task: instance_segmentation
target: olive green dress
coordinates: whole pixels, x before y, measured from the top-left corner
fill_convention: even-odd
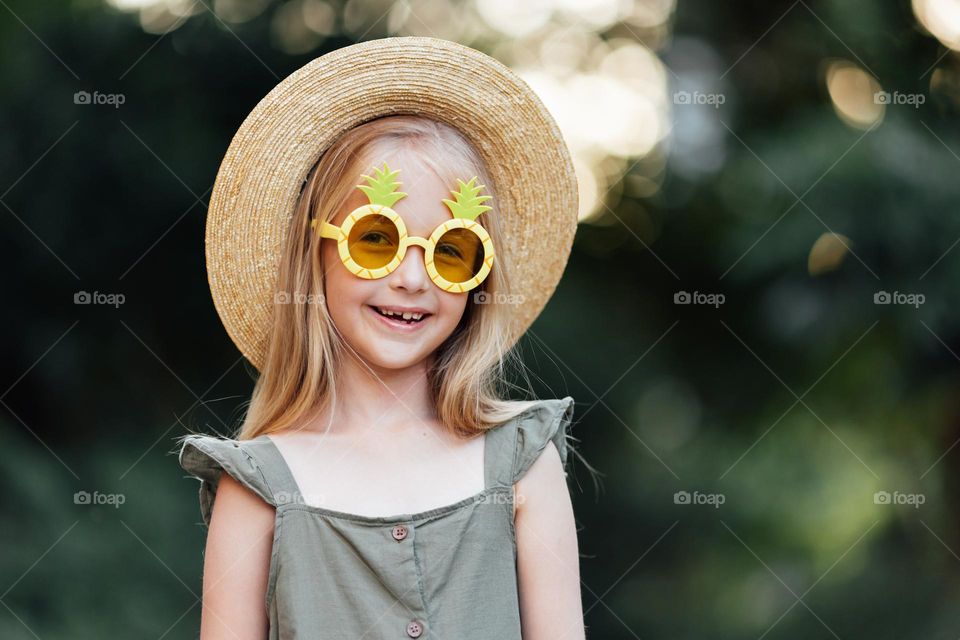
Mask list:
[[[474,639],[521,640],[512,486],[523,476],[551,440],[556,445],[566,470],[571,438],[569,434],[574,402],[571,397],[542,400],[516,417],[487,431],[483,436],[485,488],[477,495],[423,512],[382,517],[357,515],[304,504],[297,485],[279,450],[267,436],[241,441],[198,435],[186,436],[178,459],[182,468],[201,481],[199,501],[204,525],[209,525],[218,481],[223,470],[277,509],[265,604],[270,623],[269,639],[403,639],[469,640]]]

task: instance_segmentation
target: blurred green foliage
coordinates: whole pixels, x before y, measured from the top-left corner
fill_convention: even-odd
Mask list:
[[[581,466],[572,473],[580,535],[585,616],[590,638],[956,638],[960,633],[958,495],[960,416],[958,402],[960,239],[960,131],[957,126],[957,59],[917,27],[909,2],[873,3],[864,0],[785,3],[680,1],[660,54],[674,82],[691,74],[690,42],[714,52],[726,103],[711,112],[676,109],[675,138],[693,135],[693,147],[664,150],[665,168],[656,193],[633,193],[649,166],[641,161],[606,198],[611,211],[580,227],[566,278],[522,345],[537,395],[577,398],[575,433],[583,455],[605,475],[599,492]],[[279,80],[318,55],[353,41],[338,33],[299,55],[280,51],[271,34],[271,16],[286,3],[271,2],[257,18],[231,28],[203,10],[163,37],[143,32],[135,17],[88,1],[12,2],[0,8],[2,153],[6,329],[0,471],[4,479],[1,638],[196,637],[203,541],[194,480],[183,480],[172,439],[188,430],[230,434],[252,389],[252,378],[219,323],[206,287],[203,246],[205,204],[222,155],[244,116]],[[837,117],[824,81],[825,66],[835,58],[867,66],[883,88],[928,97],[920,108],[891,104],[874,130],[854,130]],[[806,270],[810,248],[828,231],[847,237],[852,250],[836,270],[814,277]],[[123,293],[120,307],[74,305],[76,291]],[[124,94],[120,107],[74,104],[76,91]],[[680,291],[724,294],[720,307],[674,304]],[[874,304],[880,291],[924,294],[920,307]],[[684,171],[684,156],[718,151],[722,160],[708,170]],[[74,504],[78,491],[123,495],[120,506]],[[875,504],[877,491],[924,496],[922,506]],[[723,504],[677,504],[676,493],[722,495]],[[702,147],[695,125],[718,134],[719,148]],[[387,36],[382,23],[364,37]]]

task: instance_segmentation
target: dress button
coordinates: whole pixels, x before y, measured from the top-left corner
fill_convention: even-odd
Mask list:
[[[423,632],[423,627],[421,623],[417,620],[413,620],[408,623],[406,630],[408,635],[412,638],[416,638],[421,636]]]
[[[393,527],[392,534],[393,538],[398,541],[401,541],[406,538],[408,532],[407,528],[403,525],[397,525]]]

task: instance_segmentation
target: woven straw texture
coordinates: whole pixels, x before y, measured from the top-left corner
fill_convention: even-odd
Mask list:
[[[422,37],[396,37],[370,41],[342,48],[313,60],[282,81],[249,114],[231,142],[218,173],[210,200],[206,231],[206,258],[209,283],[215,306],[228,333],[243,354],[259,370],[264,357],[282,248],[303,180],[325,150],[345,131],[380,116],[407,114],[424,115],[458,128],[475,146],[485,161],[496,192],[497,206],[507,245],[496,248],[513,264],[511,293],[523,302],[514,305],[509,344],[514,344],[540,313],[558,284],[569,256],[577,224],[578,199],[576,179],[569,152],[551,115],[528,85],[504,65],[477,50],[445,40]]]

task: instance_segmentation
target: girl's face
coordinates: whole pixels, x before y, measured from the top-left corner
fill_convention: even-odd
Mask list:
[[[442,290],[431,281],[424,264],[424,249],[416,245],[409,246],[402,262],[393,272],[380,279],[363,279],[351,273],[340,261],[336,241],[324,240],[321,244],[322,263],[325,273],[325,300],[336,327],[350,346],[373,368],[402,369],[423,362],[450,336],[460,321],[466,308],[468,293],[453,293]],[[436,226],[452,217],[450,211],[442,202],[457,185],[448,185],[428,167],[424,167],[411,153],[377,155],[374,163],[379,168],[385,161],[391,170],[400,170],[397,178],[401,183],[398,190],[408,194],[394,204],[393,209],[403,218],[409,235],[428,238]],[[331,222],[339,227],[353,209],[369,203],[366,194],[354,188],[349,198]],[[403,312],[424,314],[420,321],[403,321]],[[384,317],[383,310],[398,313],[397,319]],[[363,184],[363,178],[358,174],[353,184]]]

